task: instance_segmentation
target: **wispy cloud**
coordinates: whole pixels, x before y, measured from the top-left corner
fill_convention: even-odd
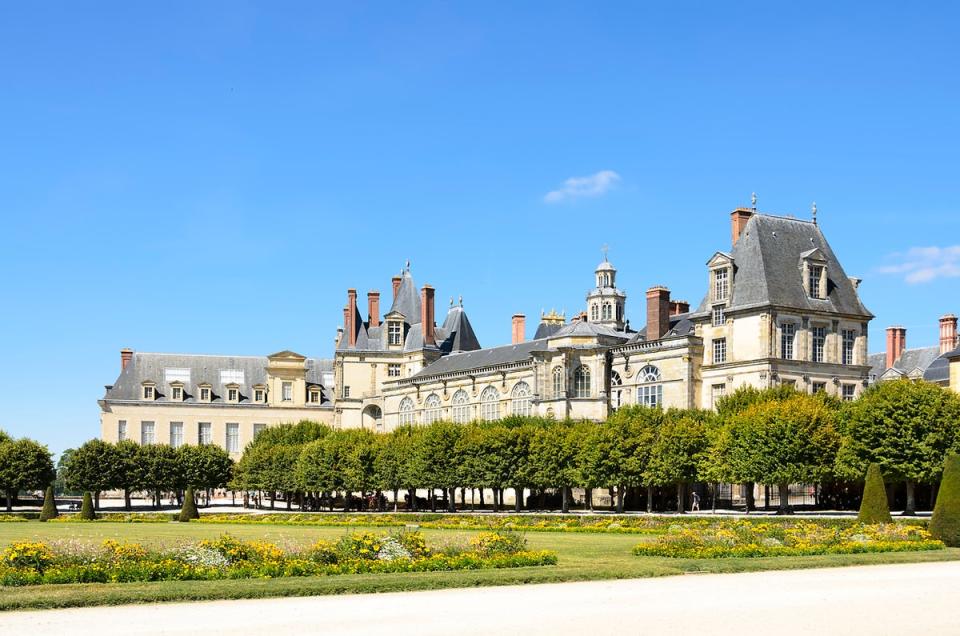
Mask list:
[[[939,278],[949,278],[960,277],[960,245],[954,245],[945,247],[932,246],[928,247],[912,247],[905,252],[890,254],[887,259],[892,262],[877,269],[882,273],[902,275],[908,284],[916,284],[930,282]]]
[[[611,170],[603,170],[592,175],[580,177],[572,177],[565,180],[560,188],[547,193],[544,198],[545,203],[555,203],[583,197],[595,197],[603,195],[616,185],[621,179],[617,173]]]

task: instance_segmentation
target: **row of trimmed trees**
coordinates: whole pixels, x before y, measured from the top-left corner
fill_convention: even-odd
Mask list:
[[[27,490],[39,490],[45,488],[54,479],[54,467],[50,453],[47,447],[29,438],[14,439],[0,429],[0,490],[6,498],[6,510],[11,511],[19,492]]]

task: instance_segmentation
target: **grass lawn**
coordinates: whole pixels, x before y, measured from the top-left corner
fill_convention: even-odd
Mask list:
[[[556,551],[559,561],[556,566],[470,571],[350,575],[321,577],[107,584],[79,584],[0,588],[0,610],[153,602],[420,590],[441,588],[645,577],[712,572],[731,572],[873,564],[960,560],[960,549],[902,553],[704,560],[637,557],[631,554],[632,547],[650,536],[590,533],[532,532],[526,535],[530,548]],[[282,544],[309,544],[321,538],[334,539],[357,528],[342,528],[272,525],[145,523],[43,523],[32,521],[21,523],[0,523],[0,546],[23,540],[77,539],[98,542],[108,538],[139,542],[146,545],[171,545],[184,540],[193,541],[227,532],[242,538],[257,538]],[[473,536],[471,531],[423,529],[429,544],[449,539]],[[379,533],[385,528],[372,528]]]

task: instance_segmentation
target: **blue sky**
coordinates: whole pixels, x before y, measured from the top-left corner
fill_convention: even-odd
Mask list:
[[[262,354],[288,348],[308,355],[329,356],[348,286],[390,293],[390,279],[409,257],[417,282],[436,286],[442,316],[447,297],[460,294],[484,345],[508,342],[511,313],[526,312],[530,334],[541,308],[579,309],[605,242],[628,296],[627,313],[642,325],[645,288],[662,283],[693,303],[704,293],[704,261],[729,244],[729,211],[757,192],[761,211],[805,217],[816,200],[821,224],[849,274],[863,277],[862,296],[874,314],[871,351],[883,349],[883,327],[898,322],[908,327],[908,346],[935,344],[939,314],[960,311],[960,209],[957,9],[949,5],[801,3],[663,3],[660,8],[631,3],[342,3],[135,3],[4,3],[0,10],[0,270],[4,272],[0,321],[2,429],[42,439],[56,452],[99,434],[97,399],[117,375],[121,346],[145,351]]]

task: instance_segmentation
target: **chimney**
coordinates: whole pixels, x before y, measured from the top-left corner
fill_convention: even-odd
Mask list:
[[[350,332],[350,310],[348,306],[343,309],[344,324],[341,332],[346,332],[348,335]],[[348,341],[344,342],[341,337],[341,344],[348,346],[349,342]],[[349,341],[349,335],[348,338]]]
[[[732,241],[732,245],[736,245],[749,220],[753,216],[754,212],[751,208],[736,208],[731,214]]]
[[[133,354],[133,350],[129,348],[124,348],[120,350],[121,360],[121,371],[125,369],[132,359]]]
[[[369,291],[367,295],[368,299],[368,319],[370,327],[378,327],[380,323],[379,308],[379,301],[380,295],[379,291]]]
[[[887,369],[892,368],[900,358],[906,346],[906,329],[901,326],[892,326],[887,328],[886,332],[887,336],[886,349],[886,360],[885,364]]]
[[[354,347],[356,344],[357,330],[356,318],[357,314],[356,302],[357,296],[357,290],[352,288],[347,290],[348,297],[347,312],[348,319],[347,322],[349,346]]]
[[[525,338],[525,315],[520,313],[512,315],[512,344],[518,344],[524,342]]]
[[[433,287],[429,285],[424,285],[421,291],[421,326],[424,346],[435,346],[435,320],[434,301],[435,291]]]
[[[401,276],[394,276],[392,279],[393,301],[395,304],[397,296],[402,280]]]
[[[681,300],[676,301],[670,301],[670,315],[673,316],[681,314],[689,313],[690,308],[689,302]]]
[[[958,319],[956,315],[948,314],[943,316],[939,319],[940,333],[939,349],[941,355],[954,350],[957,346],[957,331]]]
[[[646,294],[647,298],[647,315],[646,338],[648,342],[660,339],[669,329],[670,296],[670,292],[668,288],[661,286],[656,286],[649,288]]]

